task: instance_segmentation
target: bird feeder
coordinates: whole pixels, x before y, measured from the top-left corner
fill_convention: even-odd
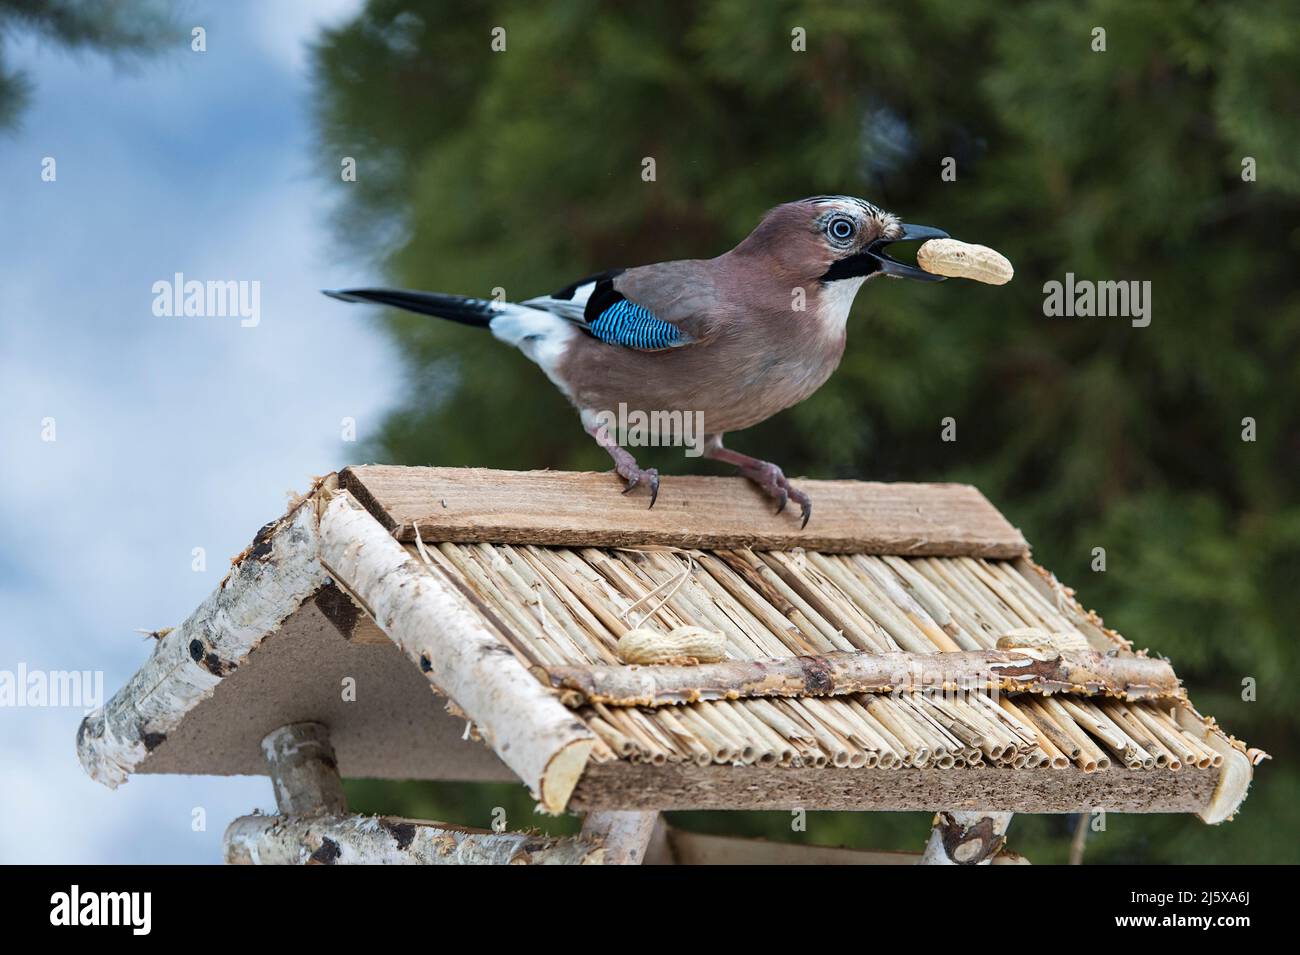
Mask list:
[[[674,477],[653,509],[617,493],[608,474],[364,466],[327,476],[259,533],[216,590],[181,624],[161,637],[138,672],[78,729],[77,750],[88,775],[112,788],[138,773],[269,775],[279,814],[237,818],[225,832],[225,860],[235,863],[374,863],[907,862],[975,864],[1021,860],[1003,848],[1013,813],[1192,813],[1213,825],[1236,813],[1263,752],[1249,749],[1194,709],[1168,662],[1135,649],[1031,558],[1024,537],[974,488],[961,485],[804,481],[819,509],[806,530],[739,478]],[[584,813],[582,833],[563,839],[348,812],[339,777],[519,782],[551,813]],[[662,825],[661,811],[690,810],[916,811],[937,813],[931,839],[917,854],[877,853],[696,835]],[[619,640],[633,629],[669,634],[685,626],[721,634],[725,659],[635,666],[619,658]]]

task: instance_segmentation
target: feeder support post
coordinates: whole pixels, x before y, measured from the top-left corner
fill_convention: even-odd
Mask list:
[[[279,812],[285,816],[305,816],[321,814],[342,814],[346,812],[346,802],[328,730],[322,723],[302,722],[283,726],[269,733],[262,742]]]
[[[655,832],[659,817],[658,812],[619,811],[591,811],[585,816],[581,832],[581,838],[598,842],[604,849],[604,865],[642,865]]]
[[[1013,814],[1008,812],[949,811],[937,813],[929,839],[919,864],[926,865],[989,865],[1005,845],[1005,835]]]

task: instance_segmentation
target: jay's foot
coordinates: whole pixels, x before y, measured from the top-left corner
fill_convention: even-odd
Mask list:
[[[649,509],[654,507],[659,489],[660,477],[656,468],[641,468],[632,460],[628,464],[616,463],[616,472],[628,482],[622,493],[627,494],[644,481],[650,490],[650,500]]]
[[[801,529],[806,527],[812,512],[812,503],[809,496],[792,485],[778,465],[722,447],[720,436],[716,436],[706,444],[705,455],[714,459],[737,465],[740,475],[757,484],[764,493],[777,502],[776,514],[783,512],[790,500],[799,505],[801,514]]]
[[[810,497],[790,483],[779,466],[768,462],[758,461],[755,467],[740,466],[739,473],[759,486],[765,494],[777,502],[776,514],[781,514],[790,500],[799,505],[801,514],[801,529],[805,528],[811,516],[812,504]]]
[[[658,496],[660,480],[659,472],[654,468],[641,468],[630,453],[611,439],[603,426],[594,426],[587,429],[600,446],[605,449],[614,461],[616,473],[627,482],[623,492],[625,495],[643,482],[650,490],[650,499],[649,508],[653,508]]]

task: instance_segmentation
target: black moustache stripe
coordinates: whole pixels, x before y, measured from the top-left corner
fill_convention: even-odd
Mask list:
[[[860,252],[835,261],[818,281],[824,283],[848,278],[866,276],[880,269],[879,260],[873,255],[864,252]]]

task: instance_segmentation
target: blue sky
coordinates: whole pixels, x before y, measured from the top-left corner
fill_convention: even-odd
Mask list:
[[[0,498],[0,670],[100,669],[110,696],[145,659],[150,648],[135,629],[176,625],[218,584],[229,562],[311,477],[356,460],[356,445],[341,441],[341,419],[355,417],[361,442],[377,425],[396,390],[392,349],[364,313],[331,305],[317,290],[378,278],[335,246],[328,231],[329,177],[338,175],[339,159],[314,149],[305,47],[325,25],[354,13],[360,0],[185,3],[181,23],[207,29],[207,53],[193,53],[186,42],[154,59],[121,65],[90,54],[71,54],[20,32],[5,39],[8,63],[28,73],[34,95],[16,131],[0,135]],[[234,816],[274,805],[264,778],[136,777],[114,793],[87,779],[77,763],[74,744],[79,708],[0,708],[0,862],[217,862],[223,828]],[[246,329],[236,317],[155,317],[151,285],[178,272],[195,279],[261,282],[260,324]],[[41,181],[41,163],[49,155],[57,161],[57,181]],[[194,547],[206,549],[207,571],[191,570]],[[196,807],[207,813],[207,831],[191,831]],[[56,441],[42,440],[42,421],[54,418]]]

